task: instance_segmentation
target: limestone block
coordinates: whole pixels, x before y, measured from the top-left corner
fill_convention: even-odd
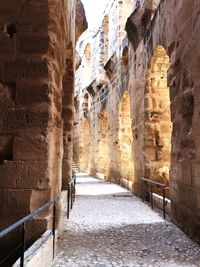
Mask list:
[[[35,80],[35,76],[38,79],[44,79],[48,77],[50,73],[50,67],[51,67],[47,60],[40,61],[38,62],[36,61],[28,62],[24,60],[19,60],[14,62],[1,62],[0,65],[0,80],[4,82],[7,82],[19,79],[21,78],[25,79],[31,79]]]
[[[182,177],[180,175],[180,178],[182,178],[182,182],[184,183],[184,185],[192,186],[192,181],[193,183],[192,176],[192,167],[191,163],[187,162],[183,162],[181,168],[182,166]],[[179,181],[181,181],[180,179]]]
[[[26,107],[24,106],[29,106],[29,108],[33,105],[44,103],[49,103],[50,105],[50,95],[52,94],[53,90],[53,88],[51,84],[45,83],[34,83],[19,81],[21,82],[17,82],[16,87],[16,100],[15,98],[16,104],[17,106]]]
[[[199,179],[200,175],[200,165],[199,163],[196,163],[192,164],[192,176],[191,180],[192,180],[191,182],[193,186],[194,187],[198,189],[199,191],[200,187],[200,177]]]
[[[9,161],[5,161],[3,165],[0,165],[0,188],[9,189],[9,188],[18,189],[23,189],[40,188],[38,189],[48,188],[50,183],[49,178],[49,176],[47,170],[48,166],[48,162],[46,161],[21,161],[15,162]]]
[[[48,16],[44,16],[40,17],[37,15],[39,14],[38,10],[35,10],[36,13],[35,16],[33,15],[34,9],[30,9],[29,11],[27,10],[23,12],[29,13],[29,15],[22,17],[18,19],[18,23],[17,27],[20,33],[24,33],[27,34],[27,32],[31,34],[36,34],[34,33],[40,34],[44,34],[44,32],[46,36],[46,29],[48,21]],[[37,17],[37,19],[34,18]]]
[[[15,52],[16,48],[16,41],[13,37],[13,39],[10,39],[9,35],[4,32],[2,33],[1,31],[0,36],[0,56],[1,58],[5,58],[6,60],[6,58],[9,54],[13,54]]]
[[[32,190],[31,194],[30,203],[30,210],[31,212],[35,210],[36,209],[41,207],[47,203],[51,200],[51,189],[48,189],[44,190]],[[37,219],[41,219],[47,216],[49,213],[52,207],[49,207],[49,208],[40,213],[33,218]]]
[[[21,110],[17,110],[13,111],[10,111],[7,115],[7,125],[6,125],[8,129],[16,129],[34,128],[36,127],[45,129],[47,128],[50,121],[51,117],[50,113],[46,111],[47,112],[33,112]]]
[[[180,191],[179,187],[179,183],[174,181],[173,182],[173,177],[172,175],[172,180],[170,182],[170,187],[171,199],[174,206],[178,205],[179,201],[180,201],[179,198],[179,191]],[[173,211],[173,208],[172,209]]]
[[[18,42],[17,43],[17,52],[23,54],[38,54],[42,55],[47,53],[48,51],[50,40],[48,36],[39,35],[41,36],[35,35],[28,35],[27,37],[27,34],[18,34],[17,37]],[[34,42],[34,46],[33,44]]]
[[[8,191],[7,210],[7,217],[14,218],[17,220],[24,216],[29,214],[30,212],[30,202],[32,191],[33,190],[23,189],[25,190],[20,189],[20,190],[15,189],[11,189],[9,190]]]
[[[179,189],[179,200],[182,205],[192,211],[193,209],[193,211],[197,210],[197,204],[198,206],[197,197],[197,191],[193,188],[188,186],[182,185]]]
[[[66,122],[67,123],[72,122],[73,118],[73,109],[72,111],[71,107],[65,107],[67,108],[63,108],[62,115],[63,120],[64,118],[64,124]]]
[[[0,211],[0,218],[2,215],[2,217],[6,215],[7,201],[7,190],[2,190],[2,186],[0,192],[0,208],[1,206]],[[1,222],[0,224],[0,230],[1,228]]]
[[[48,158],[49,148],[50,142],[46,136],[40,135],[34,135],[36,136],[31,136],[15,137],[14,139],[13,158],[13,160],[18,160],[22,161],[27,160],[37,160],[37,161],[41,160],[45,160]]]
[[[0,14],[0,24],[5,23],[5,21],[12,21],[16,19],[16,18],[20,13],[21,2],[20,0],[16,0],[14,9],[13,7],[13,3],[10,2],[5,0],[3,0],[1,1]]]

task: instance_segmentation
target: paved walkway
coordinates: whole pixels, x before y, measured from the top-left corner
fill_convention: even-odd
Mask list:
[[[65,219],[64,224],[64,232],[59,240],[57,257],[52,264],[53,267],[133,267],[141,266],[145,267],[182,267],[186,266],[191,267],[196,266],[200,266],[200,247],[187,238],[181,230],[171,223],[163,220],[161,215],[153,211],[138,198],[133,196],[127,191],[119,186],[84,175],[78,175],[77,196],[74,208],[70,215],[70,220]]]

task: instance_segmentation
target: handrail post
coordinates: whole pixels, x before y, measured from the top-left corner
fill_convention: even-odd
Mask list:
[[[26,223],[25,221],[22,225],[22,249],[20,261],[20,267],[24,267],[24,257],[26,246]]]
[[[74,201],[75,203],[76,195],[76,177],[75,175],[74,182]]]
[[[143,185],[143,181],[141,179],[141,196],[142,202],[144,202],[144,198]]]
[[[70,186],[68,183],[67,194],[67,219],[69,219],[69,215],[70,205]]]
[[[165,205],[165,189],[163,186],[163,214],[164,220],[166,218],[166,214]]]
[[[150,193],[151,205],[152,211],[153,209],[153,192],[152,185],[150,185]]]
[[[150,202],[152,210],[154,208],[153,195],[153,186],[157,186],[161,188],[162,190],[163,202],[162,206],[163,204],[163,216],[165,220],[166,216],[166,200],[165,202],[166,198],[165,189],[167,189],[166,184],[155,181],[153,181],[147,178],[141,177],[141,192],[142,200],[143,202],[143,197],[144,195],[142,193],[145,182],[146,182],[148,186],[148,190],[149,194],[150,194]],[[150,193],[149,191],[149,187],[150,189]]]
[[[55,236],[56,232],[55,234],[56,230],[56,202],[54,202],[53,209],[53,223],[52,227],[53,239],[53,260],[55,256]]]
[[[20,249],[19,255],[20,259],[19,258],[20,263],[20,267],[24,267],[24,261],[26,248],[27,236],[26,238],[27,233],[26,229],[27,225],[27,221],[28,221],[38,214],[45,210],[51,206],[54,205],[53,210],[54,208],[54,213],[53,217],[54,220],[52,224],[53,229],[52,234],[54,233],[54,237],[55,237],[56,221],[56,204],[58,200],[59,200],[61,196],[59,196],[50,201],[41,207],[36,209],[33,211],[28,215],[19,220],[15,223],[5,229],[6,230],[0,231],[0,239],[19,227],[21,227],[20,230],[21,230]],[[16,250],[12,250],[14,251],[11,253],[4,259],[0,263],[0,265],[8,259]],[[55,239],[54,241],[54,247],[55,245]]]
[[[71,184],[71,210],[73,207],[73,184]]]

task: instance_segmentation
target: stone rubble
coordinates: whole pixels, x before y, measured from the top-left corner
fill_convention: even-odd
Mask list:
[[[66,219],[66,210],[64,213],[64,230],[58,241],[58,252],[57,256],[53,262],[51,267],[135,267],[139,266],[148,267],[196,267],[200,266],[200,247],[188,238],[184,233],[168,220],[163,220],[162,215],[159,211],[152,211],[148,205],[142,203],[140,199],[134,196],[130,196],[129,192],[119,186],[84,175],[80,175],[77,180],[77,198],[69,220]]]

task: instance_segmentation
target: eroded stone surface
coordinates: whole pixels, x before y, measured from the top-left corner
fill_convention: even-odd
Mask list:
[[[162,220],[162,215],[151,210],[147,205],[142,203],[140,199],[132,195],[124,189],[116,185],[87,176],[78,176],[77,195],[75,204],[70,216],[70,220],[66,220],[66,215],[64,212],[64,231],[59,240],[58,245],[58,254],[52,265],[54,267],[82,267],[86,266],[91,267],[133,267],[137,266],[156,267],[191,267],[200,266],[200,247],[187,238],[183,232],[170,222]]]

